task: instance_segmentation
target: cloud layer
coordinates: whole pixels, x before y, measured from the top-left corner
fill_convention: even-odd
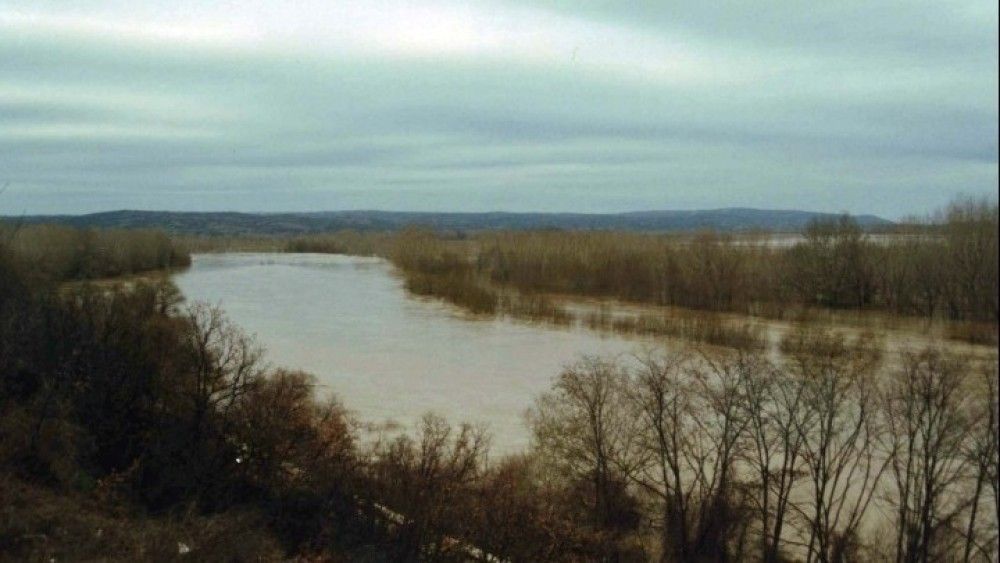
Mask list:
[[[0,183],[9,183],[0,200],[0,214],[80,212],[122,208],[280,211],[335,209],[606,211],[750,206],[881,213],[891,217],[926,211],[957,193],[992,193],[998,182],[997,9],[995,2],[847,1],[824,5],[788,1],[619,3],[574,1],[508,2],[307,1],[185,2],[57,2],[13,0],[0,5]]]

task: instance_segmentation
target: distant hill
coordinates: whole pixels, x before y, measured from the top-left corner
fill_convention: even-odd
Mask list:
[[[285,235],[304,234],[345,229],[368,230],[396,230],[412,225],[421,225],[440,230],[461,230],[465,231],[506,229],[515,230],[535,229],[665,231],[687,231],[701,229],[715,229],[725,231],[767,230],[781,232],[799,231],[813,219],[837,217],[833,214],[793,210],[769,210],[742,208],[728,208],[712,210],[677,211],[651,211],[605,214],[561,213],[515,213],[499,212],[477,213],[400,212],[371,210],[298,213],[178,212],[125,210],[81,215],[28,216],[15,219],[28,223],[58,223],[81,227],[126,228],[160,228],[173,232],[191,234],[235,235],[242,234]],[[856,215],[855,219],[868,230],[893,225],[890,221],[871,215]]]

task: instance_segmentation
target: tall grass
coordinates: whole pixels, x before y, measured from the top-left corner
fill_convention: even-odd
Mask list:
[[[407,273],[405,277],[405,288],[415,295],[439,297],[476,314],[496,314],[500,307],[500,298],[497,291],[483,284],[467,273],[461,272],[434,274],[416,271]]]
[[[657,313],[644,313],[636,315],[617,315],[603,307],[601,310],[587,314],[582,317],[583,323],[590,328],[603,331],[653,336],[663,336],[714,345],[747,350],[763,350],[768,346],[765,332],[759,325],[747,322],[731,322],[711,313],[670,310]]]
[[[507,291],[501,296],[500,309],[503,313],[514,318],[541,321],[559,325],[570,325],[574,319],[573,315],[546,295],[540,294],[530,294]]]

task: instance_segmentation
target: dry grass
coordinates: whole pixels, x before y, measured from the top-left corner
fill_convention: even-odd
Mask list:
[[[511,317],[524,320],[546,322],[558,325],[570,325],[574,319],[573,315],[564,308],[545,295],[539,294],[525,294],[507,291],[501,298],[500,305],[501,312]]]
[[[498,313],[500,297],[497,291],[478,281],[467,273],[459,272],[444,274],[432,274],[420,272],[405,272],[405,286],[407,290],[416,295],[437,297],[464,308],[472,313],[492,315]]]
[[[763,327],[749,322],[736,323],[722,319],[717,315],[702,313],[671,310],[660,313],[644,313],[637,315],[614,315],[605,309],[585,315],[582,320],[586,326],[598,330],[621,333],[654,336],[663,336],[725,347],[762,350],[767,347],[767,339]]]

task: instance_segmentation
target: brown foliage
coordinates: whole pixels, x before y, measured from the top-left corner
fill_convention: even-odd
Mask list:
[[[997,205],[986,201],[958,201],[918,234],[901,234],[872,238],[847,216],[834,221],[816,222],[805,231],[803,240],[790,246],[768,245],[766,239],[740,238],[708,232],[686,236],[606,232],[494,232],[477,234],[471,239],[449,239],[428,231],[410,230],[390,238],[380,235],[378,249],[369,244],[369,249],[389,257],[403,272],[412,291],[424,295],[437,295],[478,312],[512,312],[496,306],[498,288],[511,289],[522,295],[566,294],[712,311],[781,315],[792,306],[886,311],[896,314],[977,322],[997,326]],[[994,336],[984,328],[971,333],[957,330],[955,336],[989,340]],[[351,245],[342,245],[336,252],[350,252]]]
[[[113,277],[188,266],[191,260],[188,252],[177,245],[162,231],[146,229],[126,230],[77,229],[70,227],[49,225],[33,225],[13,230],[8,247],[12,258],[22,265],[24,275],[45,281],[84,280]]]

